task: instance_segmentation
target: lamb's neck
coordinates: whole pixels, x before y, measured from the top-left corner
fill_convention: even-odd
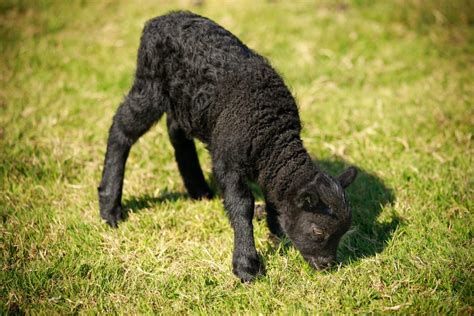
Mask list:
[[[259,185],[261,186],[267,198],[273,203],[278,203],[278,201],[283,200],[295,181],[300,182],[304,182],[306,178],[310,181],[318,172],[309,155],[304,147],[300,138],[296,137],[286,143],[284,139],[280,139],[280,143],[269,144],[268,148],[273,148],[272,152],[267,154],[261,162],[258,178]]]

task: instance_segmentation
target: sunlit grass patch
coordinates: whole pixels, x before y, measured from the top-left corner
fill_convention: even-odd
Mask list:
[[[381,312],[473,314],[472,203],[474,100],[473,63],[473,5],[468,1],[243,1],[235,2],[205,1],[7,1],[0,3],[0,217],[0,308],[2,312],[49,313],[238,313],[358,313]],[[267,272],[250,285],[241,284],[232,274],[231,265],[233,235],[219,199],[197,202],[188,199],[175,164],[164,121],[159,123],[133,147],[128,164],[124,192],[127,220],[116,230],[109,229],[99,218],[96,188],[100,177],[107,133],[113,113],[131,84],[141,29],[147,19],[174,9],[190,9],[216,20],[268,58],[285,79],[297,99],[304,128],[302,137],[315,162],[334,175],[348,165],[356,165],[362,173],[348,194],[354,213],[354,224],[339,248],[340,265],[332,271],[314,272],[291,245],[270,240],[265,221],[254,221],[256,243]],[[201,143],[197,147],[207,179],[212,179],[209,157]]]

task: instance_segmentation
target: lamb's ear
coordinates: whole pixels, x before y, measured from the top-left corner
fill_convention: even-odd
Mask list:
[[[319,200],[319,195],[318,197],[317,193],[310,189],[302,189],[297,195],[295,199],[295,203],[298,208],[303,209],[307,211],[310,211],[315,208]]]
[[[358,172],[356,168],[354,167],[350,167],[340,175],[338,176],[338,180],[342,187],[345,188],[347,187],[354,181],[356,177]]]

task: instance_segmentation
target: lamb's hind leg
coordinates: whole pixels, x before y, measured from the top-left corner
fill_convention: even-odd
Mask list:
[[[111,227],[117,227],[117,222],[122,219],[121,199],[125,167],[127,158],[132,145],[160,118],[167,107],[167,98],[162,96],[160,86],[157,82],[140,82],[140,80],[136,80],[134,85],[130,92],[118,109],[113,119],[109,134],[101,183],[98,189],[99,193],[99,197],[100,215]]]
[[[181,129],[176,121],[172,118],[170,114],[167,114],[167,123],[169,138],[174,148],[177,165],[189,195],[194,199],[208,198],[209,200],[213,196],[212,192],[206,182],[201,168],[199,162],[195,146],[193,139],[187,138],[183,129]]]

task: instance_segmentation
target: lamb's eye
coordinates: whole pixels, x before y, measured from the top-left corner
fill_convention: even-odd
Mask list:
[[[326,234],[320,229],[316,227],[313,227],[312,230],[313,236],[316,242],[323,242],[326,238]]]

